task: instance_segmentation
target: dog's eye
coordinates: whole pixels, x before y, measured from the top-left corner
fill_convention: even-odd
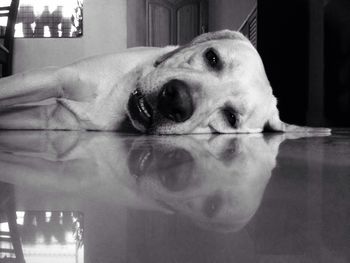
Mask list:
[[[236,128],[237,128],[237,124],[238,122],[237,117],[235,112],[230,109],[225,109],[224,108],[223,113],[227,121],[231,126],[231,127]]]
[[[207,63],[211,68],[218,70],[220,70],[222,66],[219,57],[213,49],[209,49],[205,52],[204,56]]]

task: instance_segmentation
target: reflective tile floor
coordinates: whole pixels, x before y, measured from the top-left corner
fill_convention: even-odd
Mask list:
[[[312,136],[293,134],[150,136],[121,135],[116,133],[14,131],[0,132],[0,262],[55,263],[83,262],[88,263],[164,263],[293,262],[334,262],[345,263],[350,261],[350,132],[340,129],[329,136],[322,135]]]

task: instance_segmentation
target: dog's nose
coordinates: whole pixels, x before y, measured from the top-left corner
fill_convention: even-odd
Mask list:
[[[175,79],[168,82],[163,86],[159,95],[158,105],[158,109],[161,114],[165,117],[176,122],[184,122],[192,116],[193,112],[193,102],[190,94],[188,85],[184,82],[180,80]]]

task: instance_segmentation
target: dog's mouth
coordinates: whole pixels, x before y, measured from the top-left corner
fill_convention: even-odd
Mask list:
[[[143,128],[147,129],[151,127],[153,118],[153,112],[152,108],[146,99],[145,95],[138,89],[136,89],[130,96],[128,103],[128,109],[131,119],[135,122],[137,122],[137,125],[141,125]]]
[[[195,162],[190,152],[182,148],[172,147],[161,145],[142,144],[137,147],[135,147],[130,151],[128,159],[128,166],[130,174],[139,180],[148,176],[152,177],[154,180],[158,181],[168,190],[174,192],[181,191],[187,188],[190,184],[194,174]]]
[[[151,165],[153,161],[154,157],[153,147],[149,145],[145,146],[147,147],[137,148],[132,150],[129,155],[128,161],[128,165],[130,173],[137,178],[139,178],[145,175],[148,169]]]

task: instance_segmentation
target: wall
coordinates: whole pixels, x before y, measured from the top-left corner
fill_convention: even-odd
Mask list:
[[[132,5],[136,0],[84,0],[84,34],[82,38],[74,39],[15,39],[14,67],[14,73],[20,72],[36,68],[54,65],[59,66],[64,65],[85,57],[97,54],[113,52],[127,48],[127,19],[132,23],[139,17],[137,13],[132,17],[127,17],[127,5]],[[238,29],[244,20],[255,5],[256,0],[209,0],[209,30],[213,31],[226,28],[231,29]],[[128,39],[134,37],[131,33]],[[106,24],[107,20],[110,24]]]
[[[257,0],[209,0],[209,31],[214,31],[224,29],[238,30],[241,25],[257,3]]]
[[[68,64],[81,58],[97,54],[113,52],[126,48],[127,38],[127,27],[126,10],[127,0],[84,0],[84,16],[83,27],[84,25],[83,37],[74,39],[56,39],[52,38],[30,39],[26,38],[20,39],[15,39],[14,64],[14,73],[47,66],[59,66]]]
[[[256,4],[258,0],[208,0],[209,26],[209,31],[214,31],[224,29],[228,29],[237,30],[245,20]],[[145,23],[146,19],[145,15],[146,9],[145,0],[127,0],[128,24],[128,47],[138,46],[146,44],[146,25]]]
[[[127,3],[127,46],[129,47],[142,46],[146,46],[146,32],[147,28],[146,23],[146,4],[145,0],[128,0]]]

